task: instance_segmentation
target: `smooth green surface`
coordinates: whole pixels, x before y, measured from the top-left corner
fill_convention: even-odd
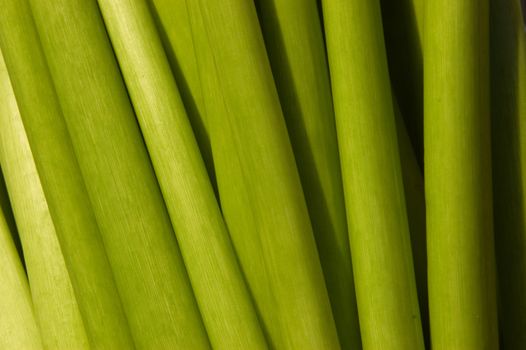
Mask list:
[[[130,333],[108,261],[104,249],[83,180],[63,118],[62,113],[41,47],[28,4],[27,0],[1,0],[0,5],[3,11],[0,20],[0,43],[13,88],[47,201],[78,303],[91,346],[95,348],[133,348]]]
[[[216,349],[266,349],[266,342],[249,293],[242,274],[215,196],[176,85],[146,3],[142,0],[132,3],[125,0],[98,0],[129,92],[162,190],[196,297],[212,346]]]
[[[341,345],[345,349],[356,349],[361,347],[356,301],[354,287],[340,166],[329,76],[319,14],[315,0],[257,0],[256,4],[276,85],[292,145],[315,237]]]
[[[492,132],[494,210],[494,220],[499,282],[499,319],[501,327],[501,339],[502,349],[519,349],[526,348],[526,256],[526,112],[526,34],[521,13],[520,0],[496,0],[490,2],[491,50]]]
[[[326,38],[339,144],[354,274],[363,347],[367,349],[423,349],[424,345],[420,320],[412,259],[411,248],[395,122],[383,36],[379,2],[375,0],[324,0],[323,5]]]
[[[66,0],[50,2],[46,0],[30,0],[31,7],[68,129],[100,230],[135,344],[139,348],[178,348],[207,349],[209,343],[180,253],[167,211],[111,46],[96,1]]]
[[[496,349],[498,345],[496,310],[495,279],[492,208],[489,101],[488,1],[463,0],[447,2],[439,0],[426,0],[424,65],[425,73],[424,89],[425,109],[425,178],[427,221],[429,300],[432,348],[436,350],[447,349]]]
[[[292,151],[253,3],[245,0],[209,1],[187,1],[193,30],[205,102],[222,210],[271,347],[281,349],[339,349],[339,344],[304,198]]]
[[[88,340],[56,233],[22,121],[2,55],[0,54],[0,133],[0,161],[5,177],[24,250],[24,255],[34,308],[44,347],[48,349],[89,349]]]

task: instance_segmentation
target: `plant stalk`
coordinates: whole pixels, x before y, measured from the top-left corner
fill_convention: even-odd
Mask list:
[[[351,250],[363,349],[424,349],[412,257],[411,246],[395,120],[382,27],[379,0],[327,0],[322,1],[333,96],[335,111]]]
[[[426,0],[424,51],[425,158],[429,299],[431,335],[433,349],[496,349],[498,345],[495,280],[495,265],[492,211],[489,79],[488,1],[465,0],[450,2]]]

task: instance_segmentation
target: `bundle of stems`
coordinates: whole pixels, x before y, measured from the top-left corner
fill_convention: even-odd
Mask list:
[[[143,133],[168,209],[211,344],[215,349],[266,349],[266,341],[261,328],[247,287],[245,283],[213,190],[174,80],[146,2],[142,0],[137,1],[133,4],[127,1],[99,0],[100,7]]]
[[[133,346],[128,326],[100,234],[72,146],[55,90],[39,40],[27,0],[2,0],[0,4],[4,12],[0,21],[0,45],[5,61],[40,179],[66,264],[87,335],[91,346],[97,348],[129,348]]]
[[[43,190],[11,85],[3,59],[0,54],[0,125],[0,164],[4,173],[19,231],[24,253],[24,258],[31,289],[31,293],[35,314],[41,334],[44,347],[50,349],[89,349],[88,341],[66,266],[56,234],[55,228]]]
[[[203,93],[197,64],[192,31],[187,13],[186,0],[147,0],[173,74],[180,92],[181,97],[191,124],[214,189],[217,193],[212,153],[206,119]]]
[[[271,348],[288,349],[338,349],[339,343],[300,181],[268,60],[254,5],[249,1],[239,0],[215,1],[187,1],[192,27],[206,109],[206,119],[210,136],[222,210],[244,273],[253,296]]]
[[[0,348],[12,349],[416,349],[520,349],[526,347],[526,175],[526,128],[526,17],[523,0],[401,0],[45,0],[0,0],[0,311]]]
[[[275,83],[279,96],[307,204],[320,259],[342,348],[347,349],[355,349],[361,346],[346,218],[330,83],[320,18],[315,0],[293,0],[287,1],[255,0]]]
[[[362,0],[344,1],[322,1],[334,104],[342,170],[354,274],[363,348],[400,349],[420,349],[424,347],[415,282],[401,168],[397,140],[395,119],[383,37],[379,2]]]
[[[28,282],[16,248],[13,242],[11,234],[2,210],[0,208],[0,268],[2,279],[0,286],[0,347],[4,349],[19,349],[38,350],[43,348],[39,330],[34,316]],[[6,73],[2,69],[0,67],[0,73]],[[0,92],[3,96],[3,85]]]
[[[429,300],[432,349],[491,349],[498,348],[492,208],[489,103],[488,1],[465,0],[450,2],[426,0],[424,52],[425,157]]]
[[[72,143],[100,231],[135,345],[140,348],[178,348],[207,349],[210,345],[190,284],[162,196],[103,22],[96,1],[62,0],[51,3],[43,0],[30,0],[31,8]]]
[[[526,287],[526,164],[524,156],[526,148],[526,34],[522,17],[520,0],[490,1],[491,88],[492,135],[494,210],[494,220],[499,284],[501,344],[505,349],[520,349],[526,347],[526,296],[524,292]]]

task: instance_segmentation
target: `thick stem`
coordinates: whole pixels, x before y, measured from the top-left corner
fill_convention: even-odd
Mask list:
[[[425,105],[425,157],[429,298],[432,349],[493,349],[498,347],[496,308],[492,206],[489,100],[488,1],[463,0],[450,2],[438,0],[427,0],[426,4],[424,69],[425,73],[424,91]]]
[[[362,340],[365,349],[420,349],[424,348],[412,259],[411,247],[395,121],[383,36],[379,0],[324,0],[323,6],[331,79],[335,110],[351,249]]]

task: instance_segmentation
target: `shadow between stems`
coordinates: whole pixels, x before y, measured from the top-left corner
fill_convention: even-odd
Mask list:
[[[341,182],[341,175],[337,177],[340,187],[341,199],[327,198],[323,188],[321,177],[316,167],[314,152],[310,143],[305,122],[305,112],[302,108],[296,89],[291,68],[294,63],[288,56],[274,5],[268,3],[263,6],[261,2],[266,0],[255,0],[260,23],[263,31],[265,44],[270,61],[274,79],[291,143],[305,198],[329,297],[342,349],[356,348],[361,342],[359,335],[359,329],[356,302],[345,215],[345,205],[343,199],[343,186]],[[335,172],[340,171],[339,158],[333,114],[320,116],[327,119],[326,123],[332,124],[335,139],[328,142],[334,142],[334,154],[331,154]],[[331,202],[337,205],[341,205],[342,224],[337,228],[334,222],[340,220],[338,217],[332,218],[329,208]],[[320,37],[321,49],[325,56],[325,50],[322,33],[323,31],[320,23]],[[344,231],[346,242],[344,246],[338,236],[338,231]],[[330,89],[327,65],[327,88]]]
[[[15,246],[19,254],[20,260],[25,271],[26,267],[22,246],[19,235],[14,216],[11,206],[7,188],[1,168],[0,169],[0,209],[3,213],[7,224],[9,228]]]
[[[521,166],[524,162],[524,155],[521,150],[521,124],[526,115],[520,115],[519,102],[520,97],[518,87],[519,71],[518,66],[519,40],[524,40],[522,29],[519,0],[490,0],[491,90],[491,110],[494,211],[494,226],[498,276],[500,338],[502,349],[521,349],[526,348],[526,257],[526,241],[523,175]]]
[[[428,301],[427,274],[426,210],[425,197],[424,180],[408,135],[406,128],[397,100],[393,96],[393,104],[397,131],[397,135],[404,190],[405,199],[410,235],[411,246],[415,279],[417,290],[420,314],[425,347],[430,349],[430,335]]]
[[[163,25],[157,9],[151,0],[148,0],[148,5],[160,37],[164,50],[166,54],[180,94],[189,120],[195,136],[211,182],[213,188],[217,199],[218,197],[218,192],[212,153],[210,137],[205,124],[204,117],[201,113],[194,97],[191,92],[188,80],[185,77],[185,73],[182,69],[173,46],[170,42],[166,29]]]
[[[423,67],[422,44],[418,30],[415,11],[411,0],[394,1],[390,0],[381,0],[381,5],[384,33],[390,78],[406,125],[408,134],[411,140],[421,171],[423,170]]]

